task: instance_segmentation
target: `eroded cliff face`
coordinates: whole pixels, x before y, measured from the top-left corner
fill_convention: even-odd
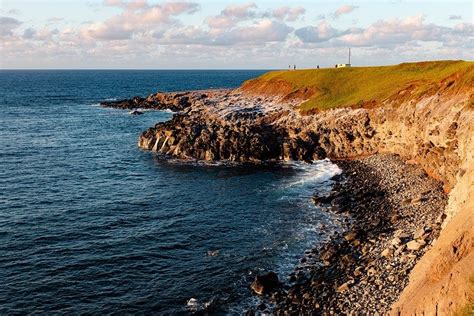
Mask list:
[[[451,80],[446,80],[420,96],[409,88],[402,90],[386,100],[379,107],[354,109],[347,108],[324,111],[315,115],[301,116],[295,108],[302,98],[292,98],[285,94],[268,94],[257,96],[236,91],[216,91],[198,99],[168,122],[158,124],[141,135],[138,143],[141,148],[185,159],[248,161],[257,162],[267,160],[309,160],[325,158],[340,159],[383,153],[396,153],[409,163],[418,164],[431,176],[442,181],[449,196],[445,226],[438,240],[417,265],[411,274],[409,284],[393,308],[393,314],[451,314],[465,307],[472,299],[472,285],[474,257],[474,112],[472,86],[458,85]]]

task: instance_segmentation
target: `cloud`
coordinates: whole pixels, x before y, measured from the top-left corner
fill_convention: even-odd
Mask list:
[[[247,43],[260,44],[268,42],[283,42],[294,29],[281,22],[273,21],[269,19],[262,19],[252,25],[238,28],[236,28],[219,35],[214,42],[220,45],[232,45],[242,43]]]
[[[281,22],[275,21],[268,19],[262,19],[251,25],[231,28],[220,32],[206,31],[199,27],[193,26],[185,26],[164,31],[154,32],[153,37],[157,39],[160,44],[173,45],[179,44],[190,45],[215,46],[233,46],[241,44],[265,45],[266,43],[277,42],[281,42],[285,41],[287,37],[294,29]]]
[[[95,23],[85,26],[81,31],[82,36],[100,40],[122,40],[131,39],[134,34],[145,32],[160,25],[169,24],[178,24],[177,16],[184,14],[193,14],[200,8],[199,4],[191,2],[166,2],[154,5],[150,5],[145,1],[138,0],[127,2],[116,0],[106,0],[105,5],[121,7],[123,11],[119,14],[101,23]]]
[[[258,8],[255,3],[243,3],[245,4],[233,5],[228,6],[221,11],[219,15],[215,16],[207,17],[206,22],[210,28],[222,29],[231,27],[236,25],[240,22],[254,18],[258,15],[254,10]]]
[[[461,20],[462,18],[462,16],[460,15],[450,15],[449,18],[451,20]]]
[[[246,18],[253,17],[256,15],[255,14],[252,10],[257,8],[257,5],[255,3],[251,2],[252,3],[248,3],[239,5],[231,5],[222,10],[221,15],[230,17],[241,18]]]
[[[9,17],[0,17],[0,30],[2,58],[1,64],[11,67],[72,67],[72,61],[87,67],[234,67],[277,67],[281,63],[295,63],[299,65],[328,64],[345,60],[346,50],[340,47],[358,47],[354,51],[358,57],[358,64],[364,59],[366,63],[385,63],[405,60],[440,59],[473,59],[474,23],[453,23],[437,24],[428,22],[422,15],[377,20],[365,26],[339,27],[334,14],[305,16],[304,7],[278,6],[262,9],[252,2],[222,7],[219,14],[196,21],[197,16],[187,22],[186,15],[194,13],[201,8],[198,3],[185,1],[159,2],[155,0],[108,0],[103,2],[111,16],[105,19],[85,22],[52,24],[57,18],[40,17],[46,25],[35,25]],[[299,21],[297,30],[291,26],[293,21]],[[312,22],[303,25],[303,16]]]
[[[93,24],[88,26],[87,29],[83,30],[82,35],[93,38],[99,40],[122,40],[131,39],[134,32],[134,30],[125,26],[122,26],[117,23],[105,23],[103,24]]]
[[[306,9],[305,9],[301,7],[297,7],[293,8],[285,6],[286,7],[281,7],[277,8],[272,11],[272,16],[280,20],[285,20],[291,22],[295,21],[306,12]]]
[[[132,10],[144,9],[150,7],[147,1],[148,0],[134,0],[130,1],[116,0],[104,0],[103,4],[106,6],[117,7]]]
[[[332,27],[327,21],[322,21],[316,26],[309,26],[298,29],[295,31],[295,35],[299,38],[304,42],[313,43],[325,42],[341,34],[341,32]]]
[[[158,43],[164,45],[212,45],[209,34],[199,27],[195,26],[182,26],[180,27],[174,28],[166,30],[162,30],[153,32],[152,37],[158,40]]]
[[[457,42],[460,43],[472,43],[474,31],[474,27],[472,23],[461,23],[451,28],[430,23],[424,23],[424,15],[417,15],[402,19],[394,18],[387,20],[380,20],[365,28],[351,28],[343,30],[336,29],[325,21],[320,22],[317,26],[309,26],[295,30],[295,35],[304,43],[325,43],[325,45],[340,46],[375,47],[392,47],[395,45],[420,42],[438,42],[446,46],[452,45]]]
[[[36,33],[36,30],[32,28],[29,28],[25,29],[23,36],[24,39],[33,39]]]
[[[0,36],[12,36],[13,34],[13,30],[19,27],[19,26],[23,23],[18,20],[14,18],[2,16],[1,18],[0,16]]]
[[[424,17],[421,15],[414,16],[403,19],[394,18],[389,20],[380,20],[365,29],[359,29],[357,28],[351,29],[339,38],[339,40],[347,44],[355,46],[372,46],[376,45],[380,46],[404,43],[411,41],[431,41],[442,40],[446,34],[447,28],[442,27],[432,24],[423,24]]]
[[[348,5],[344,5],[340,7],[334,12],[334,17],[337,18],[341,16],[342,15],[347,14],[351,12],[357,8],[359,8],[356,6]]]
[[[275,19],[281,21],[293,22],[300,18],[306,11],[306,9],[299,7],[291,7],[285,6],[266,11],[258,11],[257,5],[252,2],[235,5],[230,5],[225,8],[217,15],[206,18],[207,25],[211,28],[219,30],[231,28],[239,24],[239,23],[251,20],[264,19]]]
[[[23,39],[37,41],[48,42],[52,42],[56,40],[55,36],[61,33],[58,29],[51,29],[45,28],[37,29],[39,30],[30,27],[30,28],[25,29],[22,36]]]

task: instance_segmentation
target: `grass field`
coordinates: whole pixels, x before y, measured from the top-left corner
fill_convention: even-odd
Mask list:
[[[303,112],[315,109],[321,110],[345,106],[355,106],[374,101],[378,103],[410,86],[414,89],[413,93],[420,94],[439,85],[443,79],[450,77],[456,82],[456,86],[472,86],[474,74],[474,62],[460,61],[435,61],[431,62],[407,63],[391,66],[366,67],[311,69],[291,71],[272,71],[256,79],[262,84],[285,82],[291,84],[293,91],[310,87],[315,93],[305,102],[300,105],[300,110]]]

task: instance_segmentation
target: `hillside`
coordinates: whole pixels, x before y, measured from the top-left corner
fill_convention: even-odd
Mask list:
[[[431,62],[407,63],[391,66],[365,67],[312,69],[289,71],[274,71],[266,73],[258,78],[246,81],[239,90],[247,93],[262,95],[277,95],[286,100],[297,98],[304,102],[298,107],[302,113],[309,113],[321,110],[340,107],[367,108],[375,107],[385,101],[399,99],[403,101],[408,96],[411,100],[428,92],[446,88],[455,89],[472,88],[474,73],[474,62],[460,61],[435,61]]]

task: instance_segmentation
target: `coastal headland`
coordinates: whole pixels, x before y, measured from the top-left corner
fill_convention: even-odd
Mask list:
[[[180,159],[217,160],[259,163],[266,161],[332,159],[345,171],[329,196],[314,196],[314,201],[331,207],[332,211],[347,215],[345,233],[334,235],[330,242],[319,249],[307,250],[292,276],[279,276],[281,285],[263,291],[261,310],[267,310],[277,314],[373,313],[441,315],[473,313],[474,261],[474,63],[462,61],[435,61],[437,62],[406,63],[394,66],[286,71],[273,71],[251,80],[234,90],[212,90],[153,94],[148,97],[102,103],[103,107],[169,109],[176,112],[171,120],[151,127],[139,136],[138,147]]]

